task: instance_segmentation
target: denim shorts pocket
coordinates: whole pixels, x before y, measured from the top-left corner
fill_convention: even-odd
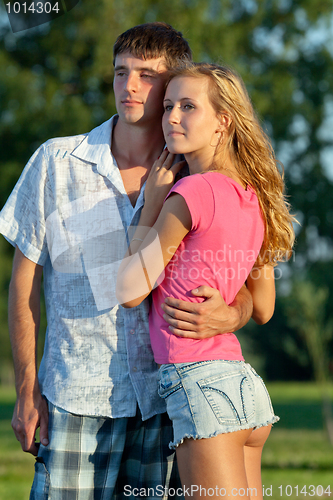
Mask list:
[[[165,399],[172,394],[182,388],[182,385],[178,375],[174,368],[169,366],[164,369],[160,369],[159,378],[158,392],[159,396]]]
[[[44,463],[40,461],[35,461],[35,473],[30,495],[29,500],[46,500],[49,498],[50,478],[49,472],[47,470]]]
[[[249,423],[255,412],[255,406],[253,385],[243,370],[234,370],[219,375],[201,380],[197,382],[215,416],[221,425],[243,425]]]

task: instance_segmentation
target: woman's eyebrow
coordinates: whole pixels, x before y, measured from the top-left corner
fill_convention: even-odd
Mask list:
[[[191,97],[184,97],[180,99],[180,102],[188,100],[195,102],[197,102],[197,100]],[[168,102],[172,102],[171,99],[166,98],[166,99],[163,100],[163,102],[170,101]]]

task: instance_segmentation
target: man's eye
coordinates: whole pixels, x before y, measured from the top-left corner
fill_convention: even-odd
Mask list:
[[[116,76],[121,77],[125,75],[125,72],[117,72]]]
[[[141,77],[146,78],[152,78],[152,75],[151,74],[147,74],[143,73],[145,74],[141,74]]]

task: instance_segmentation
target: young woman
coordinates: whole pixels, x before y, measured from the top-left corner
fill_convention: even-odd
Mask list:
[[[179,471],[184,488],[195,498],[202,497],[204,490],[213,498],[228,496],[235,498],[262,498],[261,473],[261,453],[272,424],[278,420],[273,411],[269,396],[262,380],[244,360],[237,337],[232,333],[199,340],[173,335],[164,319],[161,304],[168,295],[187,301],[196,300],[190,292],[199,286],[207,285],[218,289],[227,303],[231,303],[245,281],[253,296],[255,319],[265,323],[273,314],[275,298],[273,265],[290,254],[294,238],[291,215],[284,197],[284,186],[271,145],[259,124],[242,81],[232,70],[215,65],[190,63],[173,71],[167,87],[164,102],[163,129],[169,153],[184,154],[191,174],[177,182],[162,203],[180,165],[172,166],[173,156],[165,151],[155,163],[147,183],[145,203],[139,225],[132,239],[129,251],[120,268],[117,283],[118,300],[125,307],[135,307],[149,294],[155,282],[159,285],[153,290],[150,323],[151,342],[156,362],[160,365],[159,393],[166,401],[168,414],[173,422],[174,440],[171,446],[176,448]]]

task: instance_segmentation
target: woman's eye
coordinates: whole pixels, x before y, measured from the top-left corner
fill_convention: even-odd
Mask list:
[[[172,110],[172,106],[170,105],[166,105],[164,108],[165,111],[171,111]]]
[[[186,104],[182,107],[185,107],[183,108],[189,110],[194,109],[194,106],[191,104]]]

